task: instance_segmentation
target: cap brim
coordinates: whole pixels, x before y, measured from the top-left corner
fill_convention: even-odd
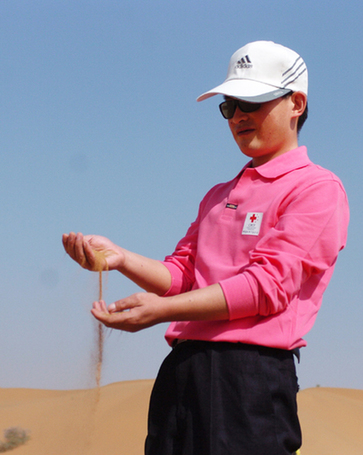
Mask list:
[[[197,99],[197,101],[202,101],[218,94],[240,99],[249,102],[257,102],[255,103],[267,102],[281,97],[290,92],[292,90],[276,87],[251,80],[241,79],[235,79],[233,80],[229,80],[209,91],[201,95]]]

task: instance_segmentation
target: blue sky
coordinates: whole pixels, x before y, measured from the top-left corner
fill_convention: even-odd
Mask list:
[[[308,347],[304,349],[298,370],[301,388],[317,386],[363,388],[362,319],[362,221],[362,93],[363,7],[361,1],[342,2],[282,0],[156,1],[0,0],[0,180],[1,301],[0,324],[0,387],[69,389],[93,386],[92,360],[95,328],[89,309],[99,293],[97,275],[83,270],[63,253],[61,233],[72,231],[104,235],[126,248],[160,260],[170,253],[195,217],[200,199],[213,184],[233,178],[247,161],[236,146],[226,124],[218,112],[218,97],[197,104],[196,97],[224,80],[230,55],[247,42],[266,38],[290,47],[302,55],[309,69],[309,118],[301,133],[300,143],[307,146],[312,160],[336,173],[345,185],[350,202],[351,218],[348,246],[342,253],[313,330],[307,335]],[[163,337],[165,324],[135,334],[107,332],[102,383],[153,377],[169,349]],[[137,287],[113,271],[106,278],[105,298],[108,303],[137,291]]]

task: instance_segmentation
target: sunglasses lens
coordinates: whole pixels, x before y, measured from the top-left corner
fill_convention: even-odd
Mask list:
[[[237,103],[239,108],[242,112],[248,113],[256,111],[261,107],[261,104],[259,103],[251,103],[242,101],[238,101]]]
[[[231,119],[233,116],[234,115],[237,104],[235,101],[236,100],[229,99],[231,100],[227,100],[220,104],[219,107],[223,117],[226,119]]]
[[[221,103],[219,107],[223,117],[226,119],[230,119],[233,118],[237,105],[241,112],[246,113],[257,111],[261,107],[261,103],[252,103],[234,99],[228,99],[222,103]]]

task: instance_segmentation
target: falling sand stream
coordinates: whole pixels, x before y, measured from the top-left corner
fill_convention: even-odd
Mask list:
[[[94,344],[94,350],[92,353],[92,371],[93,381],[95,381],[95,387],[85,392],[85,398],[89,406],[87,413],[82,420],[81,426],[84,433],[83,443],[84,445],[81,450],[82,454],[92,453],[92,440],[95,436],[97,413],[101,395],[101,385],[104,344],[105,328],[103,324],[97,321],[95,325]],[[99,301],[103,299],[103,270],[108,271],[107,262],[105,259],[110,253],[106,252],[94,251],[96,258],[94,269],[94,271],[98,272],[98,299]],[[106,267],[104,267],[105,261],[106,263]]]
[[[103,357],[104,341],[104,327],[102,323],[98,321],[97,326],[97,345],[96,370],[95,374],[96,384],[97,389],[99,390],[101,380],[102,370]],[[99,270],[99,301],[102,300],[103,295],[102,274],[102,270]]]
[[[96,359],[95,372],[95,378],[96,384],[98,401],[99,397],[102,372],[103,355],[104,347],[104,333],[105,329],[103,324],[100,322],[98,322],[96,328],[96,348],[97,350],[95,358]],[[105,270],[108,271],[108,265],[106,259],[112,252],[94,251],[96,257],[95,268],[99,275],[98,280],[99,293],[98,294],[98,299],[100,302],[103,298],[103,278],[102,273],[104,269],[104,264],[106,261],[106,266]]]

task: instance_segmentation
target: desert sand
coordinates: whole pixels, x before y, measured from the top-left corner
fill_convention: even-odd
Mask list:
[[[64,391],[0,388],[0,439],[3,440],[2,431],[10,427],[20,427],[29,431],[31,438],[26,444],[6,453],[19,455],[142,455],[146,428],[148,402],[153,382],[152,380],[141,380],[116,383],[96,389]],[[300,391],[298,395],[299,413],[303,431],[303,443],[301,455],[363,455],[363,390],[338,389],[317,387]]]

